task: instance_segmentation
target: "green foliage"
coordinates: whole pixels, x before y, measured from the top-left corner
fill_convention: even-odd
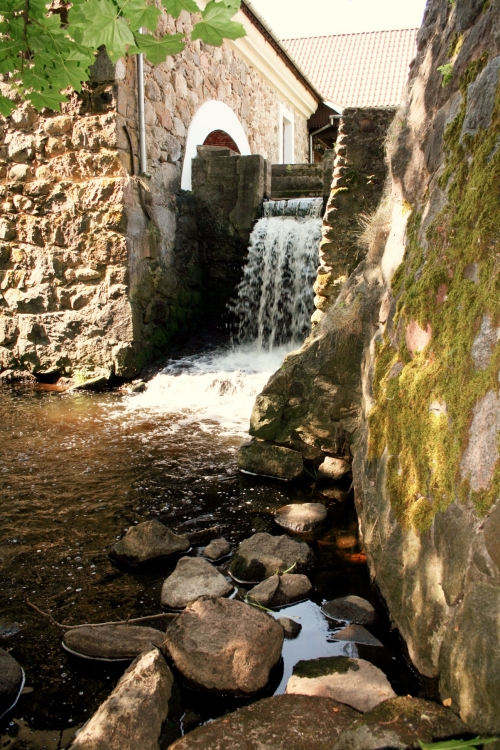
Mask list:
[[[475,748],[481,745],[486,745],[491,743],[497,741],[497,737],[489,738],[483,738],[479,736],[470,740],[449,740],[432,743],[424,743],[419,740],[419,745],[422,750],[461,750],[465,748]]]
[[[437,68],[437,69],[442,75],[442,87],[446,87],[451,81],[453,77],[453,63],[447,63]]]
[[[11,92],[30,102],[38,110],[45,108],[59,111],[61,102],[67,101],[67,90],[80,91],[83,82],[89,80],[89,68],[94,63],[97,50],[104,45],[112,63],[124,56],[143,53],[151,64],[163,63],[167,56],[183,52],[188,35],[180,33],[158,37],[156,31],[161,13],[152,0],[73,0],[66,18],[66,8],[54,10],[46,0],[2,0],[0,11],[0,75],[4,75]],[[211,0],[201,14],[202,20],[195,24],[191,37],[219,47],[225,38],[235,39],[246,35],[243,26],[231,20],[240,7],[240,0]],[[193,13],[200,12],[195,0],[161,0],[167,11],[176,19],[183,10]],[[9,116],[17,106],[10,97],[0,94],[0,115]]]

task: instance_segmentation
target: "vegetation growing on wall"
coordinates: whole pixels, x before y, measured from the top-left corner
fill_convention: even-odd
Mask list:
[[[379,457],[388,448],[387,487],[396,516],[402,525],[422,531],[429,527],[435,514],[444,509],[456,498],[471,499],[479,515],[483,515],[500,494],[500,467],[498,463],[488,489],[478,492],[471,491],[467,477],[460,477],[460,461],[467,445],[473,407],[490,391],[499,392],[500,344],[493,347],[488,367],[476,370],[471,350],[484,316],[489,315],[493,327],[500,326],[500,97],[498,90],[491,128],[479,130],[474,136],[461,135],[467,104],[467,85],[476,78],[487,62],[484,56],[470,65],[460,82],[463,98],[461,111],[445,132],[445,170],[441,178],[441,188],[447,188],[448,202],[426,233],[426,248],[419,240],[421,217],[416,213],[410,218],[405,259],[392,280],[393,293],[398,299],[393,328],[397,345],[393,345],[387,336],[381,344],[377,356],[374,380],[375,406],[370,416],[370,457]],[[423,351],[410,353],[404,340],[409,321],[416,321],[423,330],[432,328],[432,338]]]

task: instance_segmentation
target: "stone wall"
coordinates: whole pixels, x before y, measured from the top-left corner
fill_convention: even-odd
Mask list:
[[[102,373],[131,377],[149,357],[159,351],[196,319],[207,284],[200,261],[196,210],[192,196],[179,190],[187,129],[196,110],[207,100],[225,101],[239,117],[253,153],[278,160],[278,113],[280,102],[291,108],[256,72],[225,45],[215,49],[198,41],[189,44],[183,53],[154,68],[146,65],[146,116],[149,177],[138,177],[136,65],[134,58],[113,67],[103,52],[99,53],[90,87],[63,106],[63,115],[39,115],[26,105],[1,123],[0,186],[3,201],[0,225],[0,369],[25,368],[38,373]],[[296,156],[305,161],[307,150],[307,126],[305,118],[295,112]],[[176,22],[165,14],[160,22],[163,31],[191,31],[193,18],[184,11]]]
[[[413,67],[407,104],[398,115],[390,139],[391,188],[393,205],[391,233],[380,266],[388,289],[379,313],[379,329],[366,352],[364,367],[364,418],[354,465],[358,511],[372,571],[417,668],[428,677],[439,677],[441,696],[475,732],[500,733],[500,475],[498,432],[500,428],[499,383],[500,257],[500,0],[431,0],[418,36],[418,56]]]

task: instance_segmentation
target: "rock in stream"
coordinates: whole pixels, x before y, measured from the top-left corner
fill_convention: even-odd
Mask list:
[[[288,694],[296,693],[301,694],[328,697],[350,706],[361,712],[365,712],[370,710],[380,703],[396,696],[387,678],[383,672],[368,661],[342,656],[335,656],[297,662],[285,689]]]
[[[63,647],[70,652],[82,657],[114,661],[121,660],[133,659],[153,645],[163,650],[165,639],[165,634],[153,628],[133,625],[113,625],[109,624],[100,626],[83,626],[66,631],[63,640]]]
[[[327,517],[327,510],[323,504],[319,503],[298,503],[283,506],[276,511],[275,518],[277,524],[292,531],[303,533],[311,531],[321,526],[325,521]]]
[[[285,535],[275,537],[264,532],[255,534],[241,543],[233,555],[229,572],[236,581],[244,583],[257,583],[278,573],[282,573],[293,567],[293,573],[305,573],[314,563],[314,555],[307,543],[294,540]]]
[[[374,608],[367,600],[355,595],[350,595],[329,601],[322,606],[322,610],[326,617],[333,620],[341,622],[355,623],[361,625],[370,625],[374,623],[376,619],[376,613]]]
[[[167,720],[173,683],[173,676],[162,655],[158,649],[154,648],[138,656],[124,674],[109,697],[78,733],[74,742],[71,746],[71,750],[125,750],[139,748],[143,750],[159,750],[163,724]]]
[[[186,682],[192,686],[212,691],[236,694],[252,694],[263,688],[269,680],[270,671],[280,658],[284,635],[283,628],[269,615],[240,601],[206,597],[198,600],[187,607],[167,629],[166,638],[167,648],[177,668]]]
[[[23,670],[16,660],[4,649],[0,649],[0,718],[12,708],[16,703],[22,690],[24,683],[24,674]]]
[[[201,558],[182,557],[178,562],[174,572],[164,581],[161,593],[161,605],[173,609],[183,609],[190,603],[203,596],[222,597],[228,596],[233,590],[233,586],[226,580],[208,560]]]
[[[187,537],[175,534],[167,527],[155,520],[151,520],[139,524],[130,528],[122,539],[115,544],[110,554],[113,559],[119,562],[131,565],[135,565],[163,558],[189,550],[190,543]]]
[[[278,607],[307,599],[311,593],[312,589],[312,585],[308,577],[302,574],[285,574],[280,576],[276,575],[266,579],[248,592],[248,598],[266,607]]]
[[[307,747],[311,750],[330,750],[333,742],[346,727],[350,726],[359,714],[348,706],[342,705],[330,699],[298,695],[279,695],[259,701],[197,728],[172,744],[170,750],[303,750]]]

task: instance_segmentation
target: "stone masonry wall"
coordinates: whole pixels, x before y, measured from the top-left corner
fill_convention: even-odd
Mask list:
[[[90,88],[63,107],[63,115],[38,115],[26,105],[1,123],[0,186],[3,201],[0,228],[0,369],[23,368],[42,373],[83,371],[132,376],[149,356],[161,349],[198,314],[205,285],[200,265],[195,205],[190,196],[179,191],[187,129],[194,114],[203,102],[214,99],[226,102],[237,114],[248,136],[252,152],[277,161],[278,145],[278,108],[282,99],[261,77],[226,46],[211,48],[196,40],[183,53],[154,68],[146,65],[146,117],[149,178],[138,178],[136,63],[132,58],[113,67],[103,52],[99,54]],[[305,119],[295,112],[296,156],[306,161],[307,127]],[[193,21],[185,11],[176,22],[165,14],[160,21],[164,31],[190,31]]]

